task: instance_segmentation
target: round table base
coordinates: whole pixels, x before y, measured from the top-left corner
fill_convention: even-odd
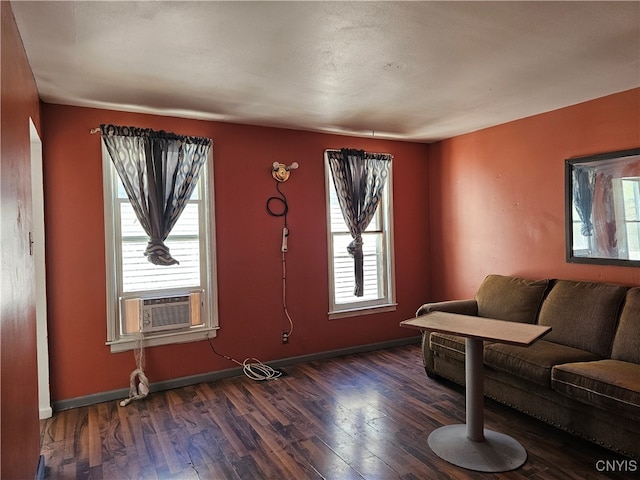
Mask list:
[[[470,440],[467,436],[467,426],[463,424],[445,426],[435,430],[428,436],[428,443],[431,449],[441,458],[457,466],[480,472],[503,472],[513,470],[523,465],[527,458],[527,453],[523,446],[510,436],[489,430],[484,429],[485,440],[481,441]]]

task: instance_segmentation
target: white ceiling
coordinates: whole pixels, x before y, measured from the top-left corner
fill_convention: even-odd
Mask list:
[[[270,2],[150,2],[57,2],[12,1],[12,7],[42,100],[46,102],[251,124],[429,142],[548,111],[640,86],[640,2],[580,1],[558,2],[468,2],[450,1],[402,2]]]

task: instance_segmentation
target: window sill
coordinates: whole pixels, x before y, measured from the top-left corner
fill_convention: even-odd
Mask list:
[[[352,309],[337,310],[328,312],[329,320],[374,314],[386,312],[395,311],[397,307],[397,303],[392,303],[388,304],[379,305],[351,308]]]
[[[197,329],[181,332],[175,332],[153,335],[144,337],[144,348],[165,345],[192,342],[204,340],[215,337],[217,333],[218,327],[203,327]],[[105,343],[110,346],[111,353],[119,353],[136,349],[136,337],[131,338],[121,339]]]

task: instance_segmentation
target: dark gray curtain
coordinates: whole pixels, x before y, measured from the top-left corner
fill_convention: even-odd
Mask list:
[[[362,235],[372,219],[380,201],[382,192],[389,174],[389,167],[392,155],[369,153],[361,150],[343,149],[339,151],[327,151],[329,165],[342,213],[346,224],[353,239],[347,249],[354,259],[355,281],[354,296],[363,296],[363,244]]]
[[[122,182],[140,224],[150,238],[144,254],[151,263],[158,265],[170,265],[180,263],[170,255],[169,249],[164,242],[184,209],[197,183],[201,168],[205,163],[212,144],[211,140],[206,138],[182,136],[167,132],[148,129],[110,125],[100,125],[102,138]]]
[[[593,227],[594,234],[593,250],[594,256],[608,258],[619,258],[619,249],[617,235],[617,229],[614,196],[613,175],[606,171],[599,172],[595,174],[593,199],[593,217],[595,220]]]
[[[589,167],[574,166],[573,193],[574,204],[582,223],[581,232],[583,236],[592,236],[593,232],[593,227],[591,219],[593,206],[593,201],[595,185],[594,184],[595,181],[593,169]]]

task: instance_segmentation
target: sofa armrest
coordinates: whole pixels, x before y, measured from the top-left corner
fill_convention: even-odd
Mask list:
[[[424,304],[417,310],[416,315],[417,316],[423,315],[432,312],[437,311],[461,314],[474,316],[478,316],[478,306],[475,299],[468,299],[466,300],[457,300],[437,302]]]

